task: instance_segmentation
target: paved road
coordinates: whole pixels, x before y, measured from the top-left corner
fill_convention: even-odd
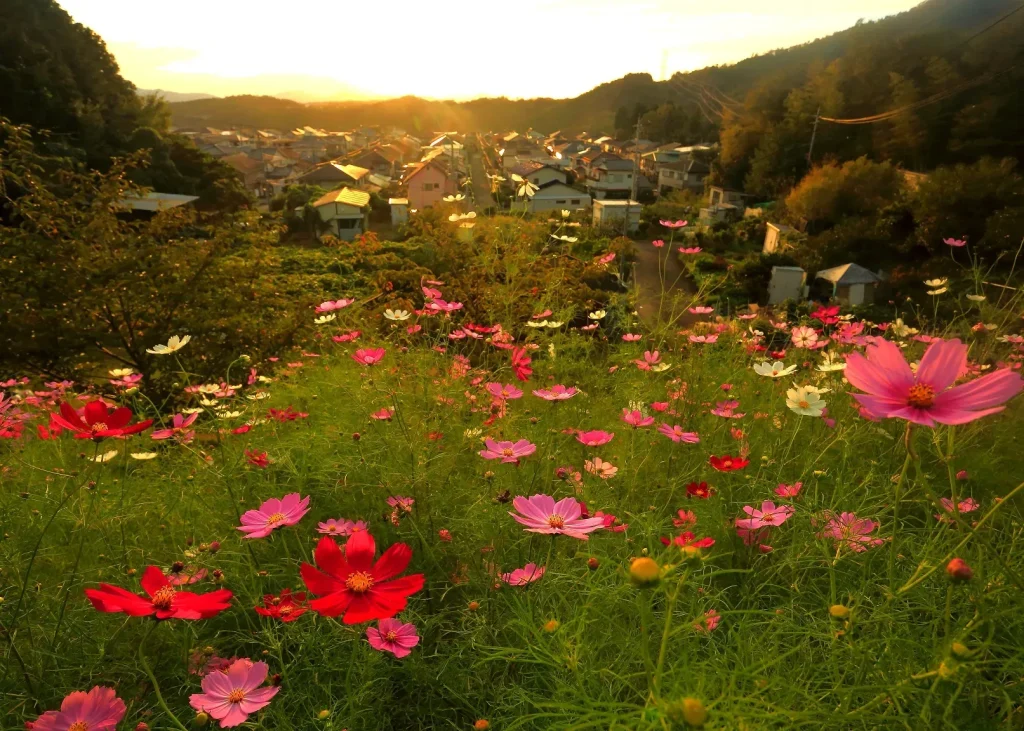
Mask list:
[[[491,181],[486,175],[486,170],[483,162],[479,135],[474,138],[467,140],[466,150],[469,161],[470,172],[472,178],[475,207],[479,212],[496,205],[491,195]]]
[[[700,318],[690,314],[687,310],[696,291],[694,284],[679,262],[678,255],[674,250],[670,252],[667,242],[664,248],[654,248],[648,240],[636,241],[635,279],[637,312],[648,327],[654,327],[659,324],[659,312],[661,324],[669,323],[680,328],[687,327]],[[661,271],[659,271],[659,255],[661,260]],[[664,286],[661,282],[664,275]]]

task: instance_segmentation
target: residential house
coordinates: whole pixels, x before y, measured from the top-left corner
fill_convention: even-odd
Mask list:
[[[740,207],[744,206],[744,200],[750,196],[739,191],[732,190],[716,186],[712,186],[708,192],[708,204],[710,208],[725,204],[729,204]]]
[[[348,163],[360,167],[365,168],[378,175],[391,176],[394,170],[394,166],[393,161],[384,156],[379,150],[373,148],[355,152],[346,159]]]
[[[594,199],[593,203],[592,224],[595,228],[606,227],[616,228],[621,230],[624,225],[627,233],[637,233],[639,226],[642,208],[638,201],[632,200],[604,200]]]
[[[705,180],[710,171],[709,165],[702,161],[688,156],[676,162],[665,163],[660,165],[657,179],[659,194],[663,194],[676,190],[685,190],[696,191],[703,190]]]
[[[410,209],[414,211],[426,209],[439,204],[444,196],[453,194],[457,192],[456,180],[440,165],[432,161],[418,163],[407,169],[402,181],[407,190],[407,198]]]
[[[305,184],[313,184],[325,187],[357,186],[370,171],[358,166],[333,162],[329,162],[317,166],[298,177],[298,182]]]
[[[633,161],[616,158],[605,158],[592,165],[584,182],[588,190],[594,199],[615,199],[620,200],[629,198],[632,194],[634,182],[634,165]]]
[[[238,175],[241,179],[245,188],[250,192],[259,193],[266,179],[266,170],[263,161],[254,159],[243,151],[221,158],[222,162],[230,166]]]
[[[775,224],[768,222],[767,228],[762,250],[762,254],[769,254],[774,253],[783,249],[785,243],[784,238],[788,235],[795,233],[795,229],[787,225],[781,224]]]
[[[832,287],[832,297],[841,304],[849,306],[873,303],[876,285],[882,281],[881,277],[861,266],[854,263],[847,264],[816,272],[816,278],[831,283]]]
[[[529,161],[507,168],[508,174],[516,174],[536,186],[540,186],[549,182],[554,181],[567,183],[567,173],[552,165],[534,161]]]
[[[531,213],[543,211],[564,210],[576,211],[590,208],[592,200],[590,195],[567,185],[557,180],[550,180],[512,204],[513,209],[524,210]]]
[[[351,241],[358,235],[368,230],[370,194],[363,191],[343,187],[329,192],[312,204],[323,222],[327,224],[329,232],[342,240]]]

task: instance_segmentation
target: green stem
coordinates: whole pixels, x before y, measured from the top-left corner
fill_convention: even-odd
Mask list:
[[[913,458],[913,454],[908,447],[906,457],[897,481],[894,493],[893,520],[892,533],[890,544],[890,554],[888,570],[889,582],[891,586],[894,577],[895,563],[897,549],[896,545],[898,529],[901,492],[909,467]],[[908,424],[908,435],[907,439],[909,443],[910,428]]]
[[[158,621],[154,620],[153,626],[146,634],[140,644],[138,653],[140,661],[153,687],[154,693],[160,706],[176,727],[182,731],[189,731],[181,722],[170,709],[163,697],[160,690],[158,682],[146,657],[144,652],[145,644],[156,628]]]
[[[682,575],[677,583],[675,590],[669,597],[666,609],[666,613],[664,625],[654,677],[653,683],[655,696],[660,696],[660,691],[663,665],[667,652],[668,643],[672,626],[674,609],[678,596],[682,589],[684,583],[688,576],[688,572]]]

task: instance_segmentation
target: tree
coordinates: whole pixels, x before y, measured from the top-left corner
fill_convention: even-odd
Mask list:
[[[888,163],[875,163],[863,157],[840,166],[833,164],[820,166],[813,169],[786,198],[785,207],[791,217],[819,230],[835,225],[848,216],[872,214],[894,203],[903,188],[902,178],[898,170]]]

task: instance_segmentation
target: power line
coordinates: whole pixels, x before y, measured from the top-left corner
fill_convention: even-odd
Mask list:
[[[975,33],[950,50],[951,51],[957,50],[962,47],[967,45],[973,40],[984,33],[1008,19],[1012,16],[1024,9],[1024,4],[1021,4],[1016,8],[984,28]]]

